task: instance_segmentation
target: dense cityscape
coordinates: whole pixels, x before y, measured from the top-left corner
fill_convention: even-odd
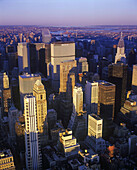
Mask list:
[[[126,169],[137,169],[137,71],[137,26],[108,26],[102,26],[76,27],[55,27],[33,26],[0,26],[0,169],[34,170],[39,169],[76,170],[98,170],[103,169],[107,170]]]

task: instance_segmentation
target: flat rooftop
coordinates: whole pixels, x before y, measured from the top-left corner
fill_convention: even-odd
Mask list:
[[[22,78],[29,78],[36,77],[40,77],[40,75],[38,74],[24,74],[19,76]]]
[[[97,120],[101,120],[101,118],[97,115],[93,113],[94,114],[90,114],[93,118]]]
[[[58,42],[54,42],[50,44],[68,44],[75,43],[73,41],[69,41],[65,42],[61,41],[56,41]]]
[[[0,159],[1,159],[12,156],[12,154],[10,150],[11,149],[7,149],[7,150],[0,151]]]

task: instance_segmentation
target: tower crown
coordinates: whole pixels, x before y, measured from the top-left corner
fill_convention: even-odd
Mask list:
[[[118,45],[119,48],[123,48],[124,46],[123,33],[121,31],[121,36],[119,40]]]

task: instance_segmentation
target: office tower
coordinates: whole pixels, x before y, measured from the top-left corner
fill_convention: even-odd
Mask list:
[[[30,63],[30,69],[31,73],[35,73],[39,71],[39,63],[41,63],[41,60],[39,60],[43,58],[42,57],[40,53],[39,54],[39,50],[44,49],[45,49],[45,44],[43,43],[30,43],[29,45],[29,49]],[[45,57],[45,53],[42,53],[43,57],[44,59]],[[43,67],[45,63],[45,59],[43,62],[44,62],[42,66]]]
[[[22,71],[26,71],[30,72],[30,63],[29,48],[29,44],[25,42],[21,43],[18,43],[17,51],[18,53],[18,61],[19,73],[24,72]]]
[[[57,91],[59,90],[60,76],[60,63],[64,61],[71,60],[75,60],[75,43],[73,42],[55,42],[51,44],[51,61],[52,71],[51,69],[52,73],[52,86],[56,92]]]
[[[135,126],[136,123],[137,125],[137,105],[136,101],[135,101],[131,99],[127,99],[125,102],[123,107],[121,107],[119,114],[118,112],[117,123],[121,123],[121,122],[126,124],[126,127],[131,130],[131,129],[133,130]]]
[[[85,90],[85,102],[87,106],[87,111],[91,113],[96,113],[97,115],[98,107],[98,90],[99,92],[98,82],[92,82],[92,83],[88,81],[86,81]]]
[[[137,94],[137,64],[135,65],[133,65],[133,69],[132,78],[132,90],[135,91],[133,92]]]
[[[64,153],[65,157],[75,156],[78,155],[79,149],[80,151],[80,146],[77,142],[76,138],[72,136],[72,130],[68,129],[66,129],[66,130],[59,133],[59,137],[58,148]]]
[[[76,113],[72,113],[71,118],[69,122],[68,127],[69,128],[72,130],[73,134],[76,138],[78,141],[78,142],[80,141],[84,141],[85,138],[87,134],[87,113],[85,112],[81,112],[77,114]]]
[[[3,94],[3,98],[4,112],[7,113],[8,113],[9,107],[11,103],[11,89],[9,87],[9,81],[8,74],[7,76],[5,72],[3,75],[3,91],[2,89]]]
[[[89,114],[88,117],[88,135],[85,141],[95,152],[99,152],[105,150],[106,148],[105,144],[105,140],[103,139],[102,138],[103,125],[103,121],[98,115],[94,114]]]
[[[98,115],[94,114],[89,114],[88,117],[88,136],[91,137],[93,136],[94,137],[97,139],[100,138],[102,138],[103,124],[103,119],[101,119]]]
[[[125,52],[124,41],[122,36],[122,32],[121,35],[119,42],[118,41],[117,52],[115,58],[115,62],[116,64],[119,60],[120,61],[126,64],[126,57]]]
[[[76,70],[76,65],[77,67],[76,62],[76,60],[70,60],[72,61],[67,61],[61,62],[60,67],[60,91],[59,89],[60,93],[66,93],[67,91],[67,86],[68,76],[70,72],[74,72],[75,74]]]
[[[3,89],[8,89],[9,87],[9,79],[7,74],[5,73],[3,73]]]
[[[128,63],[129,67],[132,67],[135,63],[136,65],[136,52],[134,48],[132,48],[128,55]]]
[[[115,88],[116,88],[114,84],[104,81],[100,81],[99,83],[99,87],[98,104],[98,115],[102,118],[104,122],[103,125],[103,138],[106,138],[107,139],[112,132],[113,128],[113,124],[112,119],[113,121],[115,114],[114,116],[115,102]]]
[[[79,113],[83,111],[83,94],[82,87],[75,86],[73,90],[73,113]]]
[[[48,124],[48,128],[51,129],[54,127],[57,121],[57,112],[53,109],[49,109],[47,113]]]
[[[128,66],[122,63],[116,63],[118,64],[113,64],[109,65],[109,72],[108,70],[109,82],[110,82],[116,85],[115,101],[115,117],[116,115],[120,110],[120,109],[124,104],[126,96],[126,92],[127,80],[127,72]]]
[[[51,35],[49,29],[44,28],[43,30],[42,28],[42,42],[45,43],[49,43],[51,40]]]
[[[78,65],[77,63],[78,67],[77,65],[78,69],[78,73],[88,72],[88,65],[87,58],[82,57],[78,59]]]
[[[8,55],[8,59],[9,71],[11,72],[13,68],[17,66],[16,62],[18,57],[16,52],[14,52],[6,54]]]
[[[99,81],[99,87],[98,102],[98,116],[99,114],[102,118],[113,119],[114,119],[114,115],[115,103],[115,88],[116,88],[114,84],[104,81]]]
[[[70,101],[72,101],[73,97],[73,91],[75,84],[75,74],[76,73],[72,72],[68,74],[67,88],[67,99]]]
[[[63,98],[59,101],[60,108],[59,113],[60,111],[60,118],[62,121],[64,128],[67,128],[71,115],[73,106],[71,102],[72,101],[67,100],[69,99]]]
[[[33,92],[33,96],[35,96],[36,100],[37,115],[36,113],[37,120],[37,124],[38,130],[41,136],[40,135],[41,139],[41,142],[42,144],[47,143],[48,138],[48,134],[47,130],[48,132],[47,117],[47,107],[46,92],[44,88],[44,86],[41,82],[40,80],[37,80],[34,85]]]
[[[45,44],[45,58],[46,64],[50,63],[51,61],[51,44]]]
[[[30,73],[34,73],[38,72],[38,60],[37,56],[36,45],[32,43],[29,44],[29,49],[30,63]]]
[[[45,48],[42,48],[38,50],[38,56],[39,66],[38,70],[39,68],[39,72],[41,72],[46,78],[47,74],[47,67],[45,59]]]
[[[9,169],[15,170],[17,168],[15,168],[13,156],[10,150],[11,149],[6,149],[8,150],[4,150],[0,151],[0,170]]]
[[[15,140],[16,139],[15,126],[16,121],[19,116],[19,112],[17,108],[16,109],[14,105],[10,105],[12,106],[9,108],[8,116],[9,120],[9,138],[10,142]]]
[[[0,122],[1,122],[3,110],[3,103],[2,94],[2,90],[0,88]]]
[[[19,77],[19,85],[20,97],[21,107],[23,111],[24,105],[24,96],[28,94],[32,94],[33,92],[33,88],[36,81],[39,80],[41,81],[41,76],[38,74],[31,74],[25,73],[27,74],[21,75]]]
[[[102,80],[102,71],[104,67],[108,67],[109,63],[108,59],[105,57],[104,57],[100,60],[99,65],[99,74]]]
[[[128,140],[129,150],[129,155],[131,155],[132,153],[132,155],[137,153],[137,136],[135,135],[131,135]]]
[[[26,157],[26,169],[32,169],[34,170],[41,169],[41,155],[39,141],[37,125],[37,121],[36,114],[37,116],[36,107],[36,98],[34,96],[30,95],[26,95],[24,98],[24,105],[25,123],[25,139]]]

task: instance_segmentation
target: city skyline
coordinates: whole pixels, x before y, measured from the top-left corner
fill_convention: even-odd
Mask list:
[[[112,1],[106,0],[102,0],[104,1],[98,0],[99,1],[91,0],[74,0],[76,1],[68,0],[65,1],[61,0],[38,0],[40,1],[34,0],[0,0],[0,25],[32,25],[55,26],[79,26],[102,25],[137,25],[137,19],[136,21],[137,14],[136,10],[137,0],[110,0]]]

